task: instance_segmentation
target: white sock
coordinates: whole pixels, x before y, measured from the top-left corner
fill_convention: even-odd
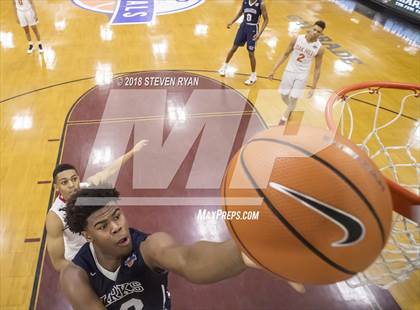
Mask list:
[[[28,42],[29,45],[33,45],[33,42],[31,41]]]
[[[228,63],[224,63],[222,66],[223,69],[226,69],[228,65]]]
[[[255,79],[257,76],[256,72],[252,72],[251,74],[251,78]]]

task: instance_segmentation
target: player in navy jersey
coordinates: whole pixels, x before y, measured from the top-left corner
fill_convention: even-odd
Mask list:
[[[244,46],[246,42],[249,55],[251,67],[251,75],[245,82],[246,85],[251,85],[255,83],[257,79],[256,70],[256,60],[254,55],[256,44],[268,23],[268,14],[263,0],[243,0],[243,3],[239,11],[231,23],[226,26],[229,30],[234,22],[243,15],[243,20],[237,32],[233,45],[226,58],[225,62],[219,70],[220,76],[225,76],[227,66],[234,54],[240,46]],[[261,14],[264,20],[261,29],[259,29],[259,22]]]
[[[117,204],[118,192],[113,188],[84,188],[71,197],[64,208],[66,215],[65,219],[67,227],[74,233],[81,233],[89,242],[81,248],[71,264],[67,265],[60,274],[60,283],[64,292],[74,309],[137,309],[170,309],[170,297],[167,288],[167,272],[170,271],[182,276],[193,283],[213,283],[237,275],[248,267],[258,267],[241,252],[232,239],[221,243],[202,241],[186,246],[177,242],[169,234],[162,232],[154,233],[149,235],[129,228],[124,214]]]

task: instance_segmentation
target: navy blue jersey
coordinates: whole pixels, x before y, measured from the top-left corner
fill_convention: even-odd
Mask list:
[[[243,23],[250,24],[254,24],[254,25],[259,23],[259,19],[262,13],[261,12],[261,4],[262,0],[245,0],[243,2],[243,10],[244,16]],[[253,1],[255,2],[251,4],[249,3]]]
[[[130,228],[130,233],[132,240],[132,253],[123,260],[117,272],[113,273],[107,271],[97,264],[93,251],[93,247],[90,243],[86,243],[79,251],[73,261],[77,265],[85,270],[89,278],[92,287],[107,309],[129,310],[145,310],[170,309],[170,302],[169,293],[167,289],[168,277],[167,272],[161,273],[151,270],[145,263],[139,249],[140,244],[147,238],[147,234],[141,232]]]

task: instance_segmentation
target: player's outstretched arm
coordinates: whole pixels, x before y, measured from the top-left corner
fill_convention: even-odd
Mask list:
[[[74,310],[104,310],[105,308],[102,303],[93,290],[90,286],[88,276],[85,271],[81,268],[71,263],[63,269],[60,275],[60,284],[63,292],[72,306]]]
[[[263,23],[259,32],[255,35],[254,39],[255,41],[259,39],[260,35],[261,36],[265,29],[267,25],[269,20],[268,15],[265,4],[263,1],[261,4],[261,11],[263,18]]]
[[[108,166],[103,170],[92,176],[88,178],[86,182],[95,186],[105,183],[116,173],[117,173],[124,164],[145,146],[146,146],[149,140],[142,140],[136,144],[131,150],[122,156],[117,159]]]
[[[217,282],[238,275],[248,267],[262,269],[244,254],[239,249],[233,240],[229,240],[224,242],[214,242],[200,241],[188,246],[183,245],[177,242],[173,237],[168,234],[163,232],[159,232],[151,235],[140,245],[140,250],[147,265],[152,269],[161,269],[177,273],[191,282],[199,284],[205,284]],[[303,285],[298,283],[288,282],[293,289],[300,293],[304,293],[305,289]]]
[[[313,80],[312,89],[310,90],[309,97],[312,97],[313,93],[313,92],[317,87],[318,81],[320,77],[320,73],[323,59],[324,51],[324,47],[321,47],[315,57],[315,65],[314,76]]]
[[[274,75],[276,71],[284,62],[289,56],[292,51],[297,39],[296,37],[292,39],[283,55],[282,56],[276,63],[272,70],[272,71],[269,75],[269,79],[273,79]]]
[[[167,233],[160,232],[151,235],[140,245],[140,250],[148,266],[153,269],[159,268],[173,272],[185,278],[191,282],[201,284],[211,283],[235,276],[245,270],[247,266],[240,251],[233,240],[218,243],[214,242],[200,241],[188,246],[179,243]],[[256,266],[250,260],[251,265]]]

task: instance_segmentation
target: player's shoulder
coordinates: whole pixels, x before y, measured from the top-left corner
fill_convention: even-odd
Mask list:
[[[58,214],[50,210],[47,214],[45,223],[47,234],[51,236],[61,236],[64,228],[64,225],[61,219]]]
[[[58,210],[61,208],[63,208],[65,205],[65,201],[60,197],[62,196],[57,196],[53,203],[51,207],[51,209]]]
[[[129,228],[129,232],[131,237],[133,246],[137,248],[139,247],[141,243],[142,243],[148,239],[150,235],[151,234],[149,234],[133,228]]]
[[[95,269],[95,260],[90,250],[90,243],[86,242],[79,250],[76,255],[72,260],[73,264],[81,268],[87,272]]]
[[[64,211],[62,210],[65,206],[65,203],[60,196],[58,196],[53,203],[47,214],[47,220],[48,218],[48,217],[53,218],[55,218],[63,220],[64,218]]]

